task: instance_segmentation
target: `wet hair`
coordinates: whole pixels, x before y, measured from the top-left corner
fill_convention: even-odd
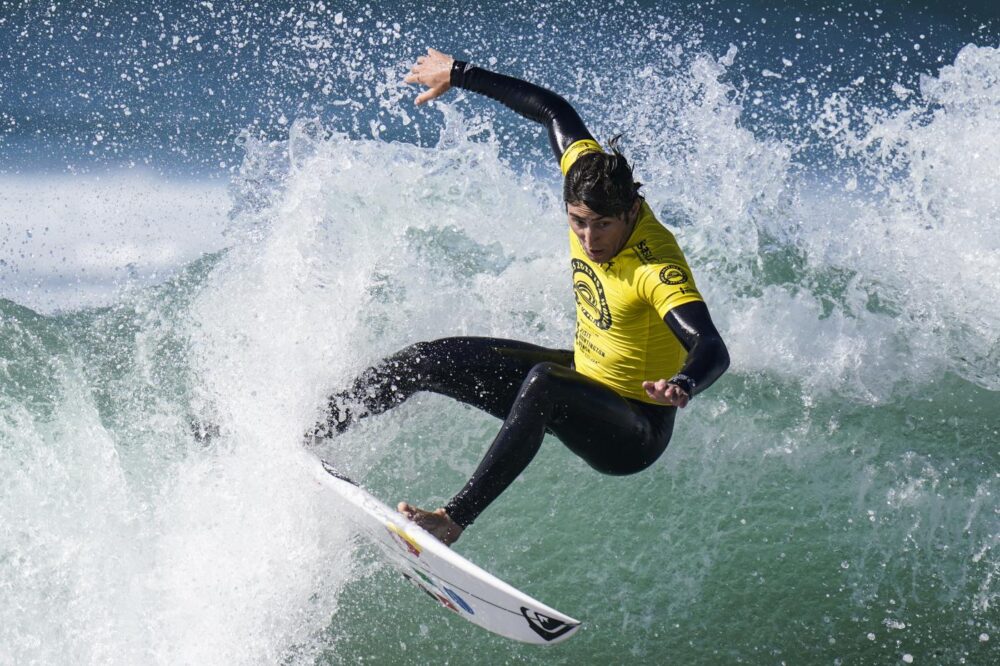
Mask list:
[[[611,152],[590,152],[582,154],[571,166],[565,177],[563,185],[563,196],[565,204],[583,204],[601,216],[615,217],[629,210],[639,195],[640,183],[634,181],[632,167],[618,148],[621,135],[617,135],[607,143]]]

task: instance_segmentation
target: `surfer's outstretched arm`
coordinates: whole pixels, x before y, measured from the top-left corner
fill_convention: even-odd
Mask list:
[[[509,76],[496,73],[453,58],[433,49],[428,49],[428,55],[419,57],[404,82],[426,85],[429,89],[417,97],[416,103],[421,104],[443,94],[452,87],[463,88],[495,99],[525,117],[545,125],[548,130],[551,147],[557,159],[561,159],[565,151],[577,141],[594,139],[573,107],[561,96],[543,87]]]

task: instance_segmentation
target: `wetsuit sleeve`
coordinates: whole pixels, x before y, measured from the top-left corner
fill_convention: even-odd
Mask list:
[[[692,397],[710,386],[729,366],[728,351],[713,323],[702,297],[695,284],[689,267],[679,248],[675,246],[665,246],[655,263],[645,264],[637,276],[637,286],[640,297],[651,305],[687,351],[687,357],[680,371],[670,381],[679,385]]]
[[[547,89],[516,78],[492,72],[466,62],[455,60],[450,73],[450,85],[484,95],[498,101],[525,117],[545,125],[548,131],[551,148],[564,170],[568,170],[567,157],[574,159],[584,152],[600,149],[574,108],[562,97]]]
[[[697,301],[677,306],[669,311],[664,318],[665,322],[688,352],[686,360],[682,368],[670,381],[677,384],[691,396],[696,395],[709,387],[729,368],[730,357],[726,346],[714,325],[705,302]]]

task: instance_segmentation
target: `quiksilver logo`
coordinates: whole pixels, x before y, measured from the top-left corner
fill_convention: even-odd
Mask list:
[[[569,625],[561,621],[546,616],[525,607],[520,607],[521,612],[527,621],[530,628],[545,640],[550,641],[555,639],[570,631],[574,625]]]

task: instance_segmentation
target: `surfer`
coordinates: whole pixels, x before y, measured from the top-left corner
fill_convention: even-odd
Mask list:
[[[529,464],[548,431],[599,472],[615,475],[638,473],[660,458],[670,439],[677,410],[711,385],[729,366],[729,356],[673,235],[659,223],[641,195],[630,166],[612,139],[608,153],[596,142],[570,104],[553,92],[519,79],[495,73],[428,48],[428,55],[419,57],[404,82],[427,87],[415,100],[418,105],[437,98],[454,86],[491,97],[531,120],[544,124],[564,177],[563,194],[568,221],[577,324],[573,350],[550,349],[519,341],[474,337],[456,337],[415,344],[365,370],[347,389],[330,397],[325,421],[315,426],[315,435],[328,438],[347,429],[354,420],[385,412],[418,391],[434,391],[477,407],[504,421],[502,427],[469,481],[445,506],[431,512],[401,501],[398,510],[450,545]]]

